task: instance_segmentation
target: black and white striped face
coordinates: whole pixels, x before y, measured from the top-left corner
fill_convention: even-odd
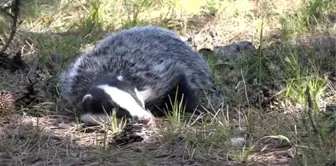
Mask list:
[[[137,118],[141,121],[146,121],[152,119],[152,114],[145,109],[144,98],[143,94],[147,94],[145,93],[138,92],[138,90],[123,80],[123,78],[119,76],[118,78],[114,79],[110,79],[99,85],[90,90],[89,93],[84,96],[82,102],[83,109],[85,113],[81,115],[81,119],[84,123],[97,124],[96,120],[97,121],[102,122],[109,120],[108,116],[110,116],[112,111],[117,111],[116,114],[117,118],[126,117],[130,117]]]

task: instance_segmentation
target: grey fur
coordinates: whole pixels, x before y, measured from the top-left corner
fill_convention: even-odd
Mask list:
[[[169,89],[176,85],[176,79],[182,74],[184,74],[189,87],[195,91],[205,86],[206,87],[212,85],[211,75],[209,67],[202,57],[188,45],[184,42],[173,32],[166,29],[154,26],[146,26],[142,27],[135,27],[115,33],[109,34],[94,47],[93,50],[80,56],[62,73],[60,78],[61,84],[61,96],[73,106],[81,102],[82,98],[88,91],[92,87],[97,85],[97,81],[105,77],[114,77],[121,76],[130,82],[140,91],[150,87],[152,91],[151,96],[145,101],[153,100],[165,95]]]

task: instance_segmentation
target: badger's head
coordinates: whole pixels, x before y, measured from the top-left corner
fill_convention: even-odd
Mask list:
[[[113,78],[108,78],[102,81],[90,89],[87,94],[83,96],[82,101],[82,108],[84,112],[81,116],[81,121],[88,124],[97,124],[97,122],[104,122],[108,121],[109,117],[113,111],[116,111],[116,117],[119,118],[125,117],[127,118],[131,117],[145,124],[149,124],[153,122],[153,117],[151,113],[145,109],[144,100],[141,95],[136,88],[123,79],[124,78],[120,76]]]

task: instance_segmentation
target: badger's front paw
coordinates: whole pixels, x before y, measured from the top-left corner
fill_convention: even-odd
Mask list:
[[[133,118],[134,120],[139,122],[147,126],[153,126],[155,123],[155,118],[149,111],[143,110],[145,111],[137,112],[137,114],[133,115]]]

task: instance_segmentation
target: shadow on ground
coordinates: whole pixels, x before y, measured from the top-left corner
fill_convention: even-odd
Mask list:
[[[196,155],[192,157],[185,152],[185,146],[183,141],[177,139],[165,142],[156,141],[144,143],[135,143],[121,147],[113,146],[105,149],[101,142],[104,142],[104,134],[95,133],[87,134],[80,133],[66,129],[59,128],[61,123],[70,123],[63,117],[40,117],[42,118],[32,117],[14,116],[6,121],[2,121],[1,128],[1,140],[0,147],[5,150],[0,153],[0,157],[3,164],[10,165],[18,164],[19,165],[109,165],[215,165],[229,162],[222,159],[210,158],[203,158]]]

